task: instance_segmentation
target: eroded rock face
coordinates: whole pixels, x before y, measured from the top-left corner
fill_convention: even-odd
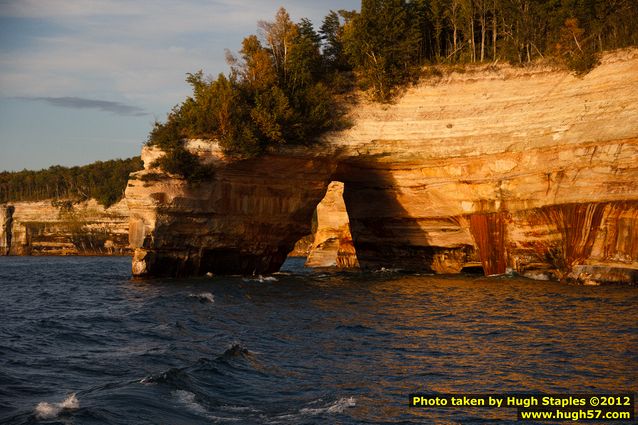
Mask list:
[[[324,194],[336,165],[325,157],[301,156],[269,156],[243,161],[227,161],[215,150],[206,150],[210,143],[195,141],[189,147],[215,166],[215,176],[209,181],[193,184],[158,173],[150,165],[158,153],[154,149],[145,148],[142,153],[145,169],[132,175],[125,195],[131,212],[130,242],[135,251],[133,262],[133,273],[140,276],[161,274],[176,275],[203,274],[210,272],[217,274],[262,274],[277,271],[298,240],[309,233],[312,214]]]
[[[606,280],[632,279],[638,266],[638,95],[638,50],[626,50],[605,56],[600,66],[581,79],[560,71],[502,68],[451,76],[411,88],[392,106],[362,102],[352,111],[353,128],[326,136],[323,146],[313,149],[289,149],[255,160],[234,162],[224,159],[214,142],[190,141],[189,148],[216,168],[214,180],[194,185],[159,173],[156,181],[139,180],[159,172],[148,165],[160,152],[147,149],[142,153],[148,168],[133,175],[126,193],[131,213],[131,240],[136,248],[134,274],[262,273],[277,270],[296,240],[308,233],[313,209],[325,194],[330,181],[344,182],[343,196],[349,219],[353,245],[361,268],[400,268],[450,273],[480,262],[487,275],[514,270],[531,277]]]
[[[0,254],[5,255],[128,255],[131,251],[128,246],[129,221],[127,204],[122,201],[106,209],[94,200],[80,202],[47,200],[36,202],[17,202],[0,206],[0,221],[2,225],[0,236]]]

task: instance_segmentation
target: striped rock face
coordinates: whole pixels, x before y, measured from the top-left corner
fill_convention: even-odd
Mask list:
[[[572,277],[584,280],[635,280],[638,263],[638,63],[638,50],[625,50],[606,55],[599,66],[581,79],[559,70],[486,67],[450,75],[409,88],[394,105],[381,105],[361,100],[351,112],[352,128],[325,136],[323,143],[315,148],[289,148],[249,161],[232,161],[222,156],[214,141],[189,141],[188,148],[217,170],[212,180],[193,185],[154,170],[149,163],[162,153],[146,147],[143,155],[148,168],[133,175],[126,193],[131,215],[131,242],[135,249],[134,274],[262,273],[277,270],[296,241],[309,232],[313,212],[332,181],[343,182],[343,198],[356,258],[362,268],[397,268],[453,273],[468,267],[482,267],[485,274],[499,274],[511,270],[539,279]]]
[[[70,200],[49,200],[33,202],[14,202],[0,206],[0,255],[50,255],[54,256],[75,255],[131,255],[128,242],[129,224],[128,207],[123,200],[107,209],[92,199],[87,201],[77,202]]]

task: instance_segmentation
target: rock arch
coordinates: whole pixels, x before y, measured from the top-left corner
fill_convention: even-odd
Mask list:
[[[131,215],[131,244],[136,250],[132,266],[135,275],[226,273],[267,273],[277,270],[297,240],[308,233],[312,214],[333,179],[344,183],[344,198],[358,261],[363,268],[389,267],[450,273],[481,263],[486,274],[500,274],[510,269],[525,275],[543,278],[571,276],[586,279],[598,276],[633,280],[638,267],[636,230],[638,223],[638,108],[633,89],[638,83],[638,49],[607,54],[598,67],[581,79],[553,70],[519,70],[506,67],[465,75],[452,75],[440,83],[425,82],[409,89],[395,105],[379,105],[362,100],[352,112],[353,128],[326,136],[319,147],[284,147],[256,160],[232,161],[224,158],[215,141],[189,140],[187,148],[216,169],[214,178],[194,185],[160,172],[150,165],[162,152],[144,147],[145,170],[132,175],[126,195]]]

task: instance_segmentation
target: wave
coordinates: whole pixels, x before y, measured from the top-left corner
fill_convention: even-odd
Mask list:
[[[246,282],[257,282],[261,283],[270,282],[278,282],[277,278],[273,276],[267,276],[265,277],[261,275],[257,276],[259,277],[253,278],[244,278],[243,281]]]
[[[192,293],[188,294],[189,298],[194,298],[198,300],[199,302],[204,303],[213,303],[215,302],[214,297],[214,295],[209,292],[204,292],[197,294]]]
[[[66,399],[59,403],[53,403],[41,402],[36,406],[35,410],[35,414],[36,418],[41,420],[52,419],[56,417],[63,411],[68,411],[75,410],[79,409],[80,405],[75,393],[71,393]]]
[[[205,417],[214,423],[233,422],[240,422],[240,418],[216,416],[211,414],[206,407],[205,407],[197,401],[197,396],[191,392],[183,390],[177,390],[172,392],[172,394],[180,404],[184,406],[189,411],[197,415]]]
[[[212,420],[214,424],[215,423],[235,422],[239,422],[243,419],[237,418],[220,417],[218,416],[208,415],[208,418]]]
[[[222,405],[218,407],[220,408],[218,409],[231,412],[247,412],[256,413],[261,411],[253,407],[247,406],[224,405]]]
[[[165,384],[177,389],[192,389],[194,384],[193,379],[197,380],[197,376],[203,373],[223,374],[223,368],[233,367],[231,360],[238,359],[245,359],[253,361],[253,353],[239,343],[235,343],[227,349],[220,355],[214,359],[201,358],[193,364],[185,367],[177,368],[172,368],[164,372],[144,377],[138,381],[141,384],[149,385],[154,384]]]
[[[390,268],[380,267],[382,268],[372,271],[375,273],[396,273],[401,272],[401,269],[397,268]]]
[[[323,407],[311,408],[304,408],[300,409],[299,413],[306,415],[316,415],[328,413],[332,414],[339,413],[343,413],[346,409],[356,407],[356,399],[353,397],[345,397],[339,399],[334,402],[327,405]]]
[[[197,402],[195,394],[191,392],[183,390],[176,390],[172,392],[173,396],[177,399],[177,401],[184,405],[192,412],[199,414],[206,415],[207,413],[206,408]]]
[[[186,370],[186,368],[172,368],[167,371],[156,375],[148,376],[140,380],[139,383],[144,384],[166,384],[177,388],[184,387],[189,387],[191,384],[191,379],[189,374]]]
[[[252,353],[246,348],[240,344],[236,343],[226,350],[222,355],[218,357],[218,360],[228,360],[234,358],[243,358],[251,356]]]
[[[335,327],[335,330],[340,331],[354,332],[358,333],[367,332],[373,332],[376,330],[372,328],[364,325],[358,324],[356,325],[339,325]]]

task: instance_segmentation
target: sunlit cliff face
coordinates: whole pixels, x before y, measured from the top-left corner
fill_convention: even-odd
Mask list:
[[[106,209],[94,200],[79,202],[47,200],[34,202],[15,202],[8,205],[0,205],[0,255],[130,255],[128,240],[128,209],[126,203],[122,201]]]
[[[511,269],[525,275],[544,279],[571,277],[583,280],[634,280],[638,264],[638,164],[638,104],[631,88],[638,85],[638,51],[626,50],[605,56],[600,66],[581,79],[560,71],[502,68],[449,76],[412,87],[393,105],[380,105],[362,100],[352,112],[353,127],[327,136],[322,147],[285,149],[254,160],[230,161],[222,157],[214,142],[189,141],[189,149],[216,167],[215,177],[196,186],[164,174],[154,181],[141,181],[143,175],[159,172],[150,167],[151,159],[162,153],[146,149],[143,153],[148,168],[132,176],[126,194],[131,213],[131,242],[136,251],[133,264],[135,275],[227,273],[263,273],[277,270],[297,240],[308,233],[312,215],[331,181],[344,182],[343,197],[356,256],[362,268],[396,268],[452,273],[480,263],[486,274],[499,274]]]
[[[344,186],[343,182],[331,182],[324,197],[318,205],[316,211],[316,228],[314,234],[314,241],[306,262],[306,267],[335,267],[343,269],[359,268],[359,264],[351,235],[348,213],[343,197]]]

